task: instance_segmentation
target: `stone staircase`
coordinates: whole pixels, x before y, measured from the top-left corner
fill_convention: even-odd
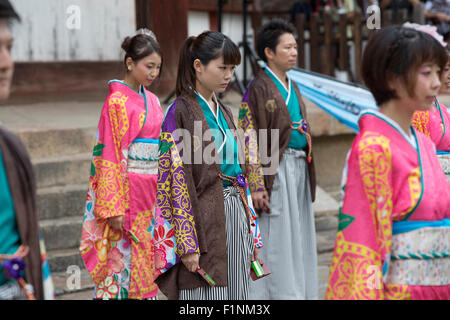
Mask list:
[[[63,101],[0,107],[0,120],[4,126],[19,136],[27,148],[32,162],[37,183],[37,207],[40,219],[39,223],[42,234],[44,238],[56,295],[67,293],[66,280],[69,276],[66,272],[69,266],[78,266],[82,272],[82,286],[76,290],[90,289],[93,285],[86,271],[78,250],[81,234],[81,227],[88,184],[92,154],[99,114],[103,102],[91,102]]]
[[[67,266],[72,264],[82,266],[78,251],[84,202],[86,195],[92,149],[96,128],[55,129],[19,132],[19,136],[26,145],[31,156],[37,182],[37,206],[40,218],[41,231],[46,243],[46,247],[52,272],[59,272],[66,271]]]
[[[78,250],[80,239],[82,222],[90,169],[91,154],[96,132],[95,126],[90,128],[78,128],[56,129],[19,132],[18,134],[27,147],[34,167],[37,183],[37,206],[40,218],[39,224],[45,241],[51,271],[55,282],[56,295],[66,293],[65,286],[57,286],[58,278],[66,279],[69,275],[65,273],[69,266],[77,266],[84,271],[84,265]],[[82,289],[93,286],[87,282]]]

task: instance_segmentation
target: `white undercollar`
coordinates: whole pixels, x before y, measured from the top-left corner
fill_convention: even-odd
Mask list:
[[[275,73],[267,66],[266,67],[266,68],[285,89],[288,93],[288,95],[285,102],[286,104],[287,105],[288,105],[291,94],[291,80],[287,74],[286,72],[286,76],[288,80],[288,87],[287,89],[283,81],[281,81]]]
[[[377,110],[366,110],[360,113],[360,119],[363,115],[368,114],[372,114],[384,120],[385,121],[397,130],[410,145],[415,149],[417,149],[417,145],[416,140],[414,136],[413,130],[411,125],[408,135],[403,129],[402,129],[398,123],[389,117],[382,113]]]

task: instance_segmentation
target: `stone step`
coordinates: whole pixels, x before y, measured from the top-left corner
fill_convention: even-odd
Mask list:
[[[339,203],[332,196],[319,186],[317,186],[316,191],[316,200],[313,204],[313,209],[315,217],[315,224],[316,232],[332,230],[336,230],[338,226],[338,221]]]
[[[92,291],[94,287],[94,283],[90,275],[86,269],[80,268],[75,267],[61,272],[52,272],[51,276],[52,276],[53,283],[55,290],[55,296],[59,296],[67,294],[74,294],[88,291],[91,293],[85,293],[92,298]]]
[[[77,184],[73,185],[59,186],[37,189],[37,204],[40,220],[54,219],[66,217],[70,216],[77,217],[83,216],[88,185],[86,184]]]
[[[57,250],[48,250],[47,255],[51,272],[66,272],[70,266],[76,266],[81,269],[85,269],[84,263],[81,257],[78,247],[77,248]]]
[[[316,234],[317,250],[318,254],[327,253],[327,252],[331,252],[333,251],[336,237],[337,229],[332,229],[334,230],[318,231]]]
[[[92,157],[92,153],[80,153],[82,154],[55,156],[35,159],[32,161],[35,173],[38,189],[55,186],[61,186],[69,184],[81,184],[83,183],[88,184],[90,171],[90,165]]]
[[[66,155],[91,152],[94,145],[97,129],[89,127],[87,128],[75,128],[53,129],[38,129],[16,132],[27,148],[31,159],[62,155]]]
[[[338,226],[339,203],[335,198],[319,186],[317,186],[316,193],[316,200],[313,204],[313,209],[315,216],[316,239],[317,243],[317,252],[320,254],[331,252],[334,247],[335,238]]]
[[[317,185],[316,190],[316,198],[312,205],[314,213],[316,217],[337,216],[339,211],[339,205],[338,201],[322,188]]]
[[[83,216],[80,214],[79,216],[71,217],[67,217],[56,219],[41,220],[39,223],[40,227],[45,243],[47,251],[62,249],[78,248],[80,243]]]

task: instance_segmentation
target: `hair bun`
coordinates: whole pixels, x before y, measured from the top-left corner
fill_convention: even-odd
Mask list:
[[[121,45],[121,48],[126,52],[128,52],[130,48],[132,39],[131,37],[127,36],[123,41]]]

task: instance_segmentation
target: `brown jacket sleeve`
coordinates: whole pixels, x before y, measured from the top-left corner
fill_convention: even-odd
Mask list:
[[[0,128],[0,147],[2,154],[14,205],[19,232],[22,245],[26,245],[30,248],[30,252],[25,258],[26,267],[25,272],[26,281],[32,285],[35,291],[34,296],[38,299],[43,299],[43,287],[42,264],[39,241],[39,237],[38,216],[36,208],[36,186],[34,174],[32,166],[27,150],[19,138],[5,130]]]

